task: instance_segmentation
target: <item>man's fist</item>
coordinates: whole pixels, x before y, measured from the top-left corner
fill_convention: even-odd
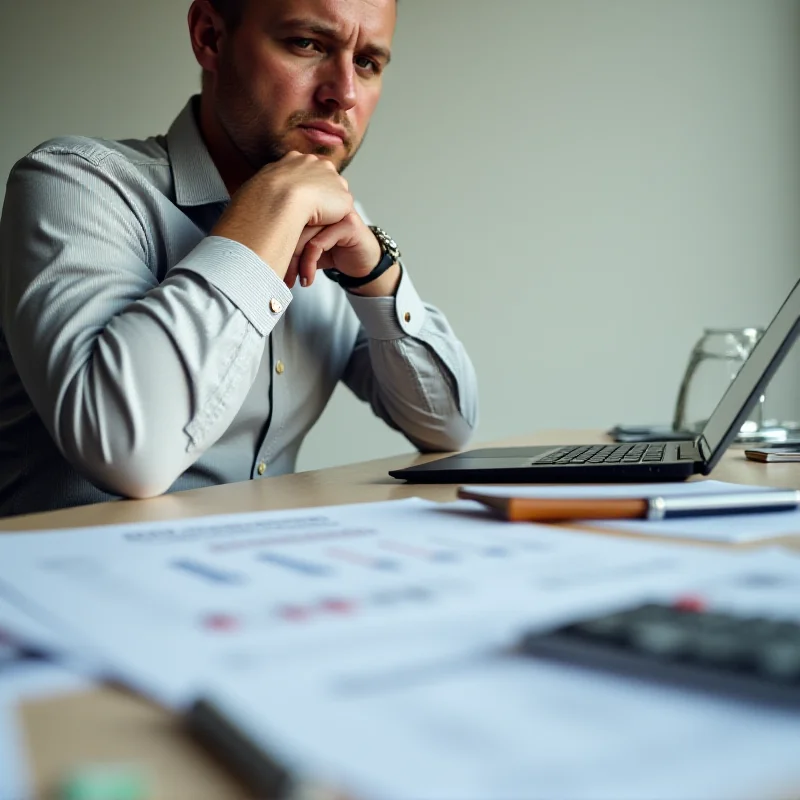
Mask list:
[[[281,277],[285,277],[301,236],[307,227],[323,229],[341,222],[353,212],[354,203],[347,182],[327,159],[292,151],[278,161],[266,166],[241,187],[211,233],[237,241],[253,250]]]

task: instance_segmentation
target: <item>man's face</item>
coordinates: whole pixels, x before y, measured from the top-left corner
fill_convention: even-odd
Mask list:
[[[383,70],[387,67],[396,20],[396,0],[247,0],[241,24],[222,39],[213,96],[214,110],[223,129],[255,171],[293,150],[328,157],[341,172],[350,163],[362,142],[381,93]]]

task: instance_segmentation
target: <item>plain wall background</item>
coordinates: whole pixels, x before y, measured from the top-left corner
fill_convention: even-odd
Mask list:
[[[764,325],[800,274],[800,2],[783,0],[403,0],[386,89],[367,141],[346,177],[371,216],[399,241],[418,289],[426,300],[443,308],[474,359],[481,386],[481,420],[476,442],[552,427],[605,427],[620,421],[669,421],[690,348],[705,326]],[[2,0],[5,44],[0,52],[0,178],[4,181],[14,161],[40,141],[65,132],[119,138],[163,133],[200,81],[184,25],[189,0],[69,0]],[[341,389],[302,451],[300,468],[321,467],[411,450],[403,439]],[[784,418],[800,417],[800,391],[794,351],[768,396],[768,410]]]

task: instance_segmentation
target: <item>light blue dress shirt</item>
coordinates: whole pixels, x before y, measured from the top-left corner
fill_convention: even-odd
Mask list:
[[[0,515],[6,515],[267,477],[294,471],[299,447],[340,380],[421,450],[451,450],[463,447],[477,422],[477,384],[471,361],[442,314],[419,299],[405,266],[394,298],[359,298],[320,276],[311,287],[289,290],[271,268],[244,245],[209,234],[230,199],[196,126],[194,97],[165,135],[141,141],[114,142],[78,137],[55,139],[40,146],[16,165],[9,179],[0,226]]]

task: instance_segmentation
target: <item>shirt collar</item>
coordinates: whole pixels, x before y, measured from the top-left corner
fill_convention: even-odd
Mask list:
[[[176,201],[179,206],[196,206],[229,201],[230,196],[201,136],[196,119],[195,110],[199,105],[199,96],[193,96],[170,127],[167,136],[167,142],[174,180]]]

